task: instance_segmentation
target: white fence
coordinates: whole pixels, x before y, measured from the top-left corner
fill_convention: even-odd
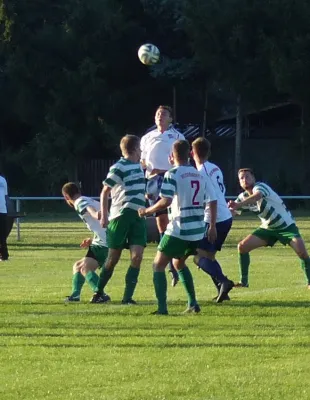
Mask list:
[[[64,200],[64,198],[62,197],[58,197],[54,196],[56,197],[10,197],[10,199],[16,202],[15,209],[17,213],[21,213],[21,202],[24,201],[35,201]],[[279,196],[283,199],[305,200],[309,200],[310,196],[307,196],[301,195],[299,196]],[[20,240],[20,218],[16,218],[17,236],[17,240]],[[235,196],[226,196],[226,199],[234,199],[238,196],[237,195]],[[97,200],[99,200],[99,197],[91,197]]]

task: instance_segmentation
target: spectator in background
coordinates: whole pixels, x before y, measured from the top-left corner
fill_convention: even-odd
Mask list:
[[[7,182],[5,178],[4,178],[2,174],[0,174],[0,261],[7,261],[9,257],[8,249],[7,244],[8,226],[8,223],[7,218],[8,220],[7,211],[7,205],[6,205],[8,197],[8,193]]]

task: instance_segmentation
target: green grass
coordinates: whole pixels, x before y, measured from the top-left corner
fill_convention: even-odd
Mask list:
[[[9,241],[11,262],[0,264],[0,374],[1,378],[0,399],[43,399],[161,400],[300,399],[310,399],[309,369],[310,357],[310,291],[306,289],[299,262],[292,250],[278,245],[271,249],[261,249],[253,252],[249,289],[236,289],[231,292],[231,301],[218,305],[210,302],[215,293],[211,280],[190,262],[202,311],[200,315],[181,315],[186,306],[185,294],[181,285],[169,289],[169,316],[149,316],[156,306],[152,283],[152,262],[156,247],[152,244],[147,248],[135,297],[140,306],[124,306],[120,304],[128,261],[127,250],[106,290],[112,296],[112,303],[105,305],[88,304],[92,292],[85,285],[82,304],[64,305],[63,298],[71,292],[71,268],[75,260],[85,255],[78,247],[79,241],[89,235],[82,223],[65,219],[63,223],[50,220],[31,221],[28,217],[22,224],[21,241],[16,242],[16,231],[12,232]],[[225,247],[218,258],[229,277],[238,281],[236,243],[258,225],[258,220],[236,220]],[[301,231],[308,244],[310,239],[310,219],[305,217],[297,221]]]

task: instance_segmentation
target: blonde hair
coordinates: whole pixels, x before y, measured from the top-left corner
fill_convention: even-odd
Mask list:
[[[132,154],[140,147],[140,139],[138,136],[129,134],[122,137],[122,138],[120,142],[120,148],[123,154],[131,155]]]

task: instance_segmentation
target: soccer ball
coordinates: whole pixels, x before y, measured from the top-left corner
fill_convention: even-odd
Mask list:
[[[138,51],[138,56],[141,62],[146,65],[151,65],[155,64],[159,61],[160,53],[159,49],[154,45],[149,43],[141,46]]]

